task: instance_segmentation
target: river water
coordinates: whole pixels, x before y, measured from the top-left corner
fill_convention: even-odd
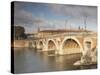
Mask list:
[[[89,69],[94,69],[98,66],[95,65],[87,66],[73,66],[73,63],[78,60],[80,59],[81,55],[81,54],[66,55],[60,56],[48,56],[47,52],[36,52],[36,50],[27,48],[23,49],[15,49],[14,52],[14,73],[29,73],[42,72],[46,72],[57,71],[61,71],[74,70]]]

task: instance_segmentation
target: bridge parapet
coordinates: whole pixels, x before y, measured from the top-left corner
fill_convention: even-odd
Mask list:
[[[85,33],[87,32],[81,33],[82,32],[78,33],[65,33],[57,34],[49,35],[39,36],[35,37],[40,39],[47,38],[52,38],[59,37],[72,36],[82,36],[80,37],[84,36],[82,37],[92,36],[96,36],[95,33],[89,32]]]

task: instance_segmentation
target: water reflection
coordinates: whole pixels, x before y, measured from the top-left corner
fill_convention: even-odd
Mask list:
[[[76,67],[77,66],[73,66],[73,63],[78,60],[80,59],[81,55],[81,54],[68,55],[60,56],[55,55],[57,56],[48,56],[48,52],[36,52],[36,51],[32,49],[25,48],[23,49],[15,49],[14,54],[14,56],[15,60],[14,58],[15,73],[24,73],[41,72],[56,71],[70,70],[85,69],[87,68],[87,65],[86,68],[78,66]],[[88,70],[90,68],[96,68],[96,65],[95,65],[91,67],[89,66],[88,65]]]

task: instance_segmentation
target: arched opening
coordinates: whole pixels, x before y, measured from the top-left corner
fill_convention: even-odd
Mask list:
[[[67,39],[64,41],[63,48],[64,54],[69,54],[80,53],[81,51],[80,52],[80,47],[76,40],[72,39]]]
[[[43,50],[43,42],[41,40],[39,43],[39,50]]]
[[[33,49],[37,50],[35,49],[37,49],[37,45],[36,41],[33,41],[32,44]]]
[[[55,42],[51,40],[49,40],[48,43],[48,54],[55,54],[56,48],[57,50]]]
[[[90,49],[94,48],[92,39],[90,38],[85,38],[84,43],[84,50],[92,50]]]
[[[85,43],[85,47],[88,49],[91,49],[91,42],[90,41],[86,41]]]
[[[34,47],[32,46],[32,42],[29,42],[29,48],[30,48]]]

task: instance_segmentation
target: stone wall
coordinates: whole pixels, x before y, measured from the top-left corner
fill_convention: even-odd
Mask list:
[[[20,48],[18,47],[29,47],[29,41],[27,40],[14,40],[13,46],[14,48],[16,47]]]

